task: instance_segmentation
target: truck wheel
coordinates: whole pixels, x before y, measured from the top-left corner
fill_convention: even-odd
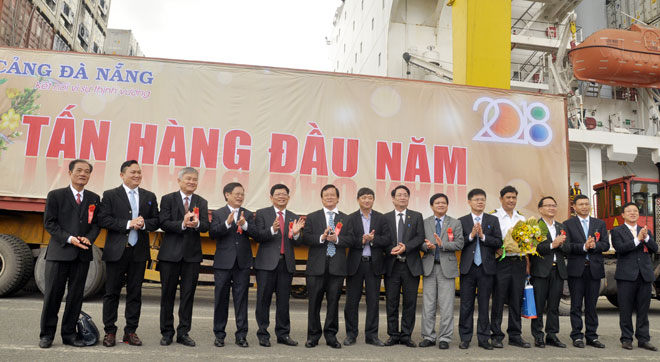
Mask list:
[[[617,294],[608,294],[606,296],[609,302],[616,307],[618,307],[618,298]]]
[[[568,282],[564,280],[564,285],[562,297],[560,300],[559,307],[559,315],[562,316],[569,316],[570,314],[570,307],[571,301],[570,292],[568,286]]]
[[[90,261],[89,268],[84,290],[84,298],[87,298],[96,294],[100,291],[104,284],[105,278],[105,264],[101,261],[102,252],[99,248],[93,245],[92,247],[93,257],[93,261]],[[45,266],[46,262],[45,258],[46,252],[46,248],[42,248],[36,263],[34,270],[36,283],[40,291],[44,294],[45,286]]]
[[[32,275],[33,265],[33,260],[29,246],[20,239],[14,236],[5,234],[0,234],[0,297],[5,297],[10,295],[23,288]]]

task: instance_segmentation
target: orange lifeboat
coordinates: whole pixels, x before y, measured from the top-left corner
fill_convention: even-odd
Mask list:
[[[577,79],[611,85],[627,87],[641,87],[660,88],[660,29],[633,24],[630,30],[606,29],[598,31],[589,36],[585,41],[569,51],[569,58],[573,67],[574,74]]]

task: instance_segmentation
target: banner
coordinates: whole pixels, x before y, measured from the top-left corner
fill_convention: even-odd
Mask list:
[[[499,206],[499,190],[508,183],[520,190],[518,206],[526,215],[537,214],[537,201],[545,194],[556,197],[561,210],[568,210],[568,167],[565,111],[562,97],[416,81],[327,73],[195,62],[1,48],[0,53],[0,159],[4,176],[0,180],[0,196],[44,198],[49,190],[69,184],[67,164],[73,158],[89,159],[95,167],[88,188],[98,193],[120,185],[120,164],[127,159],[137,159],[143,168],[143,186],[160,196],[178,189],[177,172],[186,165],[200,169],[198,194],[208,199],[210,210],[225,205],[222,186],[235,180],[245,186],[245,207],[253,210],[270,205],[269,190],[274,183],[285,183],[291,190],[290,210],[304,215],[321,207],[320,188],[330,182],[340,189],[339,209],[348,213],[357,209],[356,196],[359,187],[371,187],[376,193],[375,209],[384,212],[392,210],[390,191],[401,183],[411,188],[410,208],[430,216],[429,196],[439,191],[449,195],[449,215],[458,216],[468,213],[467,192],[474,187],[487,191],[489,211]]]

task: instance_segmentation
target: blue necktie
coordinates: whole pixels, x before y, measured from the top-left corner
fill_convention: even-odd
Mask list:
[[[135,190],[131,190],[129,191],[130,197],[129,199],[132,212],[132,216],[134,220],[136,218],[139,216],[139,212],[137,204],[135,197]],[[131,229],[129,233],[128,240],[128,241],[131,246],[135,246],[137,244],[138,238],[138,231],[134,229]]]
[[[330,242],[328,242],[326,255],[330,257],[333,257],[336,253],[336,247],[334,243]],[[334,222],[334,212],[330,211],[327,212],[328,216],[328,226],[334,231],[335,227]]]
[[[588,239],[589,235],[588,230],[588,220],[581,220],[582,224],[582,226],[585,236],[585,240]],[[587,253],[586,258],[586,260],[589,260],[589,257]]]
[[[441,219],[436,218],[436,233],[439,237],[441,234],[442,228],[441,223]],[[441,261],[440,260],[440,252],[439,247],[436,243],[435,260],[437,262]]]
[[[478,266],[482,265],[482,259],[481,255],[480,244],[479,243],[480,239],[479,235],[476,235],[477,240],[476,241],[476,246],[474,258],[474,264]],[[480,223],[481,217],[476,217],[475,220],[476,223]]]

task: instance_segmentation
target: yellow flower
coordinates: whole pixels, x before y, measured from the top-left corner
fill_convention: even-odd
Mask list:
[[[13,131],[14,129],[18,127],[20,119],[20,115],[16,113],[14,109],[12,108],[5,113],[0,117],[1,121],[0,122],[0,129],[4,129],[9,128]]]
[[[14,88],[9,88],[6,90],[6,94],[9,99],[10,99],[14,98],[20,94],[20,92],[18,89]]]

